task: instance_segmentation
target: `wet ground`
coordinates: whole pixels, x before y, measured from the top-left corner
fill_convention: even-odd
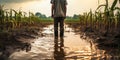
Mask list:
[[[18,43],[8,46],[7,44],[5,48],[3,46],[3,50],[0,50],[3,52],[0,52],[0,60],[9,60],[7,59],[12,60],[119,60],[119,56],[111,55],[106,53],[106,50],[102,50],[98,49],[97,44],[92,42],[94,41],[93,40],[89,38],[86,37],[85,39],[81,38],[81,35],[80,34],[76,34],[76,32],[71,28],[67,26],[69,25],[65,25],[65,36],[57,39],[54,39],[54,34],[53,25],[49,25],[49,26],[43,28],[42,35],[43,36],[38,37],[35,39],[28,39],[30,40],[20,39],[23,41]],[[107,50],[112,50],[110,49],[109,49]],[[24,44],[23,42],[24,40]],[[117,52],[116,53],[117,55]]]

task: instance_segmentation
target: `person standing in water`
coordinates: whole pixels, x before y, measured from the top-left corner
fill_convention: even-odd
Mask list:
[[[67,0],[51,0],[50,4],[51,3],[52,4],[51,11],[51,16],[54,20],[54,34],[55,38],[58,38],[58,25],[60,25],[60,37],[63,37],[64,35],[64,20],[66,17],[66,13],[67,9],[66,4],[67,6]]]

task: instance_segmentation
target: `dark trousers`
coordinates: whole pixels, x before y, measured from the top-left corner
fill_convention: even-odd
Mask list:
[[[63,37],[64,35],[64,18],[62,17],[58,17],[54,18],[54,33],[55,37],[58,37],[58,25],[60,25],[60,37]]]

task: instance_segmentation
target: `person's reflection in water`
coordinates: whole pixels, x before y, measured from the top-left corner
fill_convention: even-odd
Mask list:
[[[63,46],[64,48],[64,40],[62,36],[60,39],[56,38],[58,39],[54,39],[54,44],[55,42],[54,49],[54,59],[57,60],[65,60],[65,55],[64,50]],[[60,42],[60,43],[59,44],[59,42]]]

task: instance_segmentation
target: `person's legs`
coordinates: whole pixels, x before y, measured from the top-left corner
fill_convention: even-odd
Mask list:
[[[56,18],[54,18],[54,34],[55,38],[58,38],[58,19]]]
[[[64,18],[61,17],[60,24],[60,37],[63,37],[64,35]]]

